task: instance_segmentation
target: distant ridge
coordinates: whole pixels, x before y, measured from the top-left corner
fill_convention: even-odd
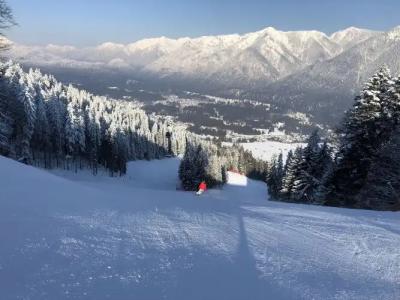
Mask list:
[[[69,46],[52,45],[42,46],[26,46],[16,44],[10,53],[11,57],[36,65],[50,65],[86,68],[106,67],[130,69],[159,77],[171,77],[207,80],[223,84],[232,85],[238,84],[241,86],[252,85],[256,82],[273,82],[316,63],[330,59],[340,54],[348,48],[369,38],[380,34],[379,32],[351,27],[328,36],[324,33],[317,31],[280,31],[272,27],[268,27],[258,31],[241,35],[237,34],[172,39],[164,37],[145,39],[127,45],[109,42],[94,47],[80,48]]]

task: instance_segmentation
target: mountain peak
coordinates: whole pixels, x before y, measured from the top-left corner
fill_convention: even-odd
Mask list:
[[[278,30],[271,26],[269,26],[265,28],[261,30],[259,31],[261,32],[279,32]]]
[[[387,34],[389,39],[396,40],[400,40],[400,25],[398,26],[397,26],[390,30]]]
[[[380,33],[380,32],[367,29],[358,28],[353,26],[347,28],[343,30],[338,31],[330,35],[330,39],[335,42],[342,46],[345,49],[351,48],[353,46],[358,43],[368,39]]]
[[[243,36],[271,36],[278,35],[285,32],[280,31],[273,27],[269,26],[254,32],[244,34]]]
[[[375,32],[373,31],[368,29],[364,29],[352,26],[341,30],[337,31],[331,34],[330,37],[332,39],[337,39],[342,37],[345,36],[358,34],[362,34],[368,32]]]

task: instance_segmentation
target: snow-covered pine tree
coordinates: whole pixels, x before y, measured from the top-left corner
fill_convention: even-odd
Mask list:
[[[284,165],[283,172],[281,188],[279,192],[279,198],[286,199],[287,199],[290,194],[291,189],[290,182],[291,180],[288,175],[291,169],[293,168],[294,164],[294,154],[293,150],[290,150],[287,155],[287,157]],[[272,164],[269,172],[269,176],[271,174],[272,166]]]
[[[50,133],[50,129],[47,117],[46,107],[43,99],[40,94],[36,93],[36,104],[35,102],[36,110],[35,108],[36,114],[34,128],[31,140],[31,149],[33,156],[33,161],[39,161],[43,163],[44,168],[51,167],[50,157],[49,153],[51,152]]]
[[[271,167],[268,174],[266,181],[267,181],[269,194],[271,196],[275,199],[279,199],[280,197],[280,192],[282,188],[282,183],[284,170],[283,163],[283,156],[281,152],[278,157],[273,157],[271,161]]]
[[[386,125],[388,128],[389,134],[391,137],[391,133],[400,123],[400,76],[396,77],[398,78],[393,79],[387,84],[389,85],[388,90],[384,98],[384,113]]]
[[[197,189],[199,183],[197,177],[196,179],[197,171],[194,167],[194,160],[196,152],[194,148],[195,146],[188,142],[187,141],[185,152],[183,157],[180,163],[179,170],[179,178],[181,182],[183,190],[193,190],[193,191]]]
[[[49,126],[49,137],[51,148],[50,156],[55,159],[55,167],[58,168],[60,167],[64,150],[65,130],[64,125],[64,121],[66,117],[66,112],[64,107],[55,94],[50,94],[47,102],[45,102],[48,122]],[[48,167],[53,167],[53,164]]]
[[[128,160],[128,153],[126,137],[122,131],[118,128],[116,128],[114,133],[113,131],[112,136],[112,164],[110,170],[112,172],[111,175],[112,176],[116,173],[120,173],[117,175],[121,176],[126,173],[126,164]]]
[[[372,160],[371,167],[369,171],[363,188],[356,197],[357,202],[356,206],[361,208],[383,210],[400,210],[400,138],[400,128],[397,128],[390,139],[379,151],[378,155]]]
[[[0,94],[0,155],[8,155],[8,154],[10,150],[10,138],[12,131],[13,121],[11,117],[6,115],[2,110],[1,106],[2,104],[1,98],[2,96]]]
[[[86,146],[85,152],[87,152],[89,165],[92,170],[93,175],[97,175],[98,169],[98,161],[99,135],[99,131],[97,123],[95,121],[95,117],[93,114],[90,118],[87,112],[85,115],[86,132],[85,130],[85,134]]]
[[[292,149],[290,149],[287,155],[285,163],[284,162],[283,175],[287,174],[286,173],[288,168],[288,166],[290,166],[292,159],[293,161],[294,154]]]
[[[195,156],[193,160],[193,166],[195,169],[196,178],[197,186],[198,186],[202,180],[203,181],[207,179],[207,171],[206,169],[208,165],[208,157],[207,153],[203,150],[203,148],[201,144],[199,144],[196,149],[195,154]]]
[[[321,181],[317,188],[315,192],[314,204],[322,205],[326,205],[325,200],[326,202],[327,196],[333,192],[332,190],[334,188],[328,183],[332,182],[334,174],[333,170],[335,164],[331,163],[329,165],[328,163],[321,178]]]
[[[332,150],[330,146],[329,147],[327,141],[324,141],[322,145],[317,156],[316,168],[315,175],[317,178],[321,178],[325,174],[326,170],[330,169],[333,163],[332,156]]]
[[[83,113],[78,104],[71,101],[67,106],[68,116],[67,121],[65,126],[66,130],[67,148],[68,154],[72,156],[74,165],[75,172],[77,172],[78,168],[81,168],[81,159],[84,153],[85,147],[85,125]]]
[[[315,198],[315,193],[320,183],[321,176],[323,172],[324,166],[322,164],[326,158],[327,145],[325,143],[322,149],[320,145],[320,138],[317,130],[315,130],[308,139],[307,146],[303,150],[301,159],[299,164],[297,167],[298,170],[293,183],[291,198],[298,202],[313,203]]]
[[[216,154],[212,153],[211,152],[208,156],[208,162],[205,170],[206,172],[206,176],[205,180],[208,186],[211,187],[221,185],[225,184],[224,183],[224,176],[226,177],[226,173],[225,175],[223,175],[224,170],[222,166],[219,158]]]
[[[352,207],[356,205],[356,201],[355,197],[364,186],[371,164],[373,157],[377,154],[377,150],[386,142],[393,128],[387,124],[387,119],[391,117],[387,113],[391,111],[388,106],[388,92],[393,83],[388,68],[381,68],[371,79],[366,85],[360,96],[356,97],[354,107],[348,111],[346,115],[344,124],[341,130],[341,139],[334,168],[329,178],[324,184],[327,192],[325,202],[326,205],[339,206],[347,206]]]
[[[323,200],[328,191],[325,188],[325,183],[332,175],[333,165],[332,152],[332,148],[328,145],[326,141],[325,141],[320,148],[319,155],[318,153],[316,164],[316,169],[314,175],[319,181],[318,185],[314,187],[311,199],[311,203],[323,205]]]
[[[280,193],[281,199],[290,200],[294,198],[292,192],[295,180],[298,176],[299,172],[299,167],[302,160],[302,153],[303,151],[301,147],[297,147],[293,153],[289,152],[284,169],[284,172],[282,182],[282,187]]]
[[[222,165],[221,168],[221,174],[222,184],[228,183],[227,182],[227,172],[226,167]]]
[[[18,142],[20,146],[18,160],[19,160],[25,163],[32,163],[32,155],[30,147],[30,142],[33,134],[36,118],[36,108],[34,100],[35,95],[33,85],[29,78],[25,77],[21,77],[19,81],[19,88],[17,91],[17,98],[22,106],[19,117],[16,122],[21,122],[22,126],[21,136],[19,138]]]
[[[0,155],[8,155],[10,151],[11,137],[12,131],[13,133],[14,120],[11,115],[9,108],[10,103],[9,102],[9,96],[6,88],[0,80],[0,139]],[[0,69],[0,76],[2,76],[4,69]]]

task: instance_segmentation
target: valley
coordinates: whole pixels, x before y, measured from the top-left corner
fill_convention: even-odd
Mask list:
[[[324,136],[329,136],[341,120],[346,109],[350,108],[353,99],[368,77],[384,64],[390,65],[393,73],[400,72],[397,55],[400,51],[399,27],[385,32],[373,31],[351,27],[329,35],[316,31],[282,31],[269,27],[256,32],[240,35],[207,36],[196,38],[170,39],[166,37],[146,39],[129,44],[104,43],[96,47],[81,48],[55,45],[39,46],[14,45],[8,56],[21,62],[26,68],[39,67],[44,71],[55,75],[59,80],[100,95],[106,95],[112,98],[139,102],[147,112],[171,117],[188,125],[190,132],[220,138],[226,141],[239,140],[262,140],[303,141],[314,128],[319,128]],[[264,133],[272,133],[277,130],[285,133],[278,136]]]

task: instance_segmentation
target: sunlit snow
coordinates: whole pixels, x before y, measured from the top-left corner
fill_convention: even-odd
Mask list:
[[[174,159],[146,162],[142,161],[129,163],[127,175],[122,178],[92,177],[88,171],[79,173],[56,171],[56,175],[0,157],[0,287],[1,299],[265,299],[396,299],[399,294],[400,270],[400,213],[366,211],[279,203],[268,201],[265,183],[246,179],[233,173],[229,174],[231,183],[247,181],[247,185],[228,184],[222,189],[209,190],[200,197],[191,192],[176,190],[178,160]]]

